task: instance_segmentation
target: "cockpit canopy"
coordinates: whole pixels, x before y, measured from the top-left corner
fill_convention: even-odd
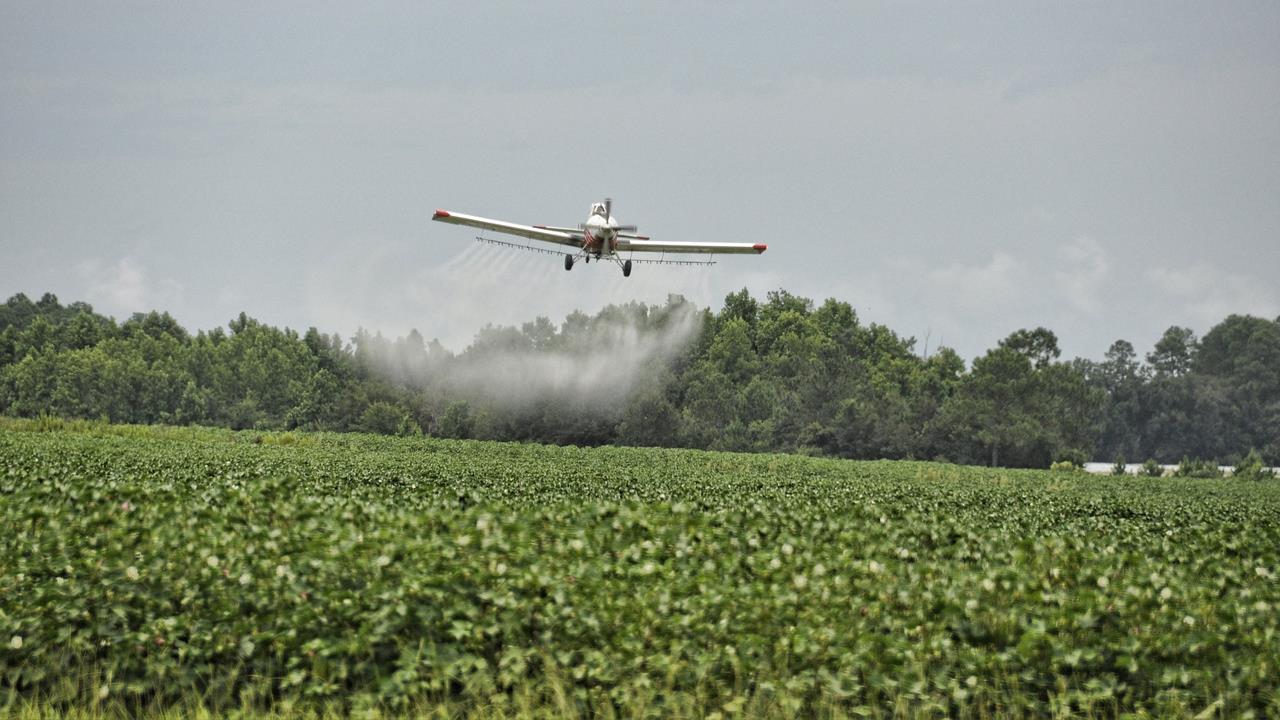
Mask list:
[[[605,213],[605,205],[602,203],[593,203],[591,210],[591,215],[599,215],[603,216]]]

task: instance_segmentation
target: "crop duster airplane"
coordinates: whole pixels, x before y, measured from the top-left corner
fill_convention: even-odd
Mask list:
[[[705,254],[742,253],[761,254],[768,248],[765,244],[737,243],[663,242],[652,241],[648,236],[635,234],[637,229],[634,225],[620,225],[611,214],[612,199],[606,197],[603,202],[594,203],[586,221],[575,228],[538,225],[526,225],[491,219],[443,210],[435,210],[432,220],[474,227],[575,248],[564,255],[564,270],[571,270],[576,260],[580,258],[585,262],[607,260],[615,262],[621,267],[624,277],[630,277],[633,259],[624,259],[620,254],[633,252],[662,253],[662,260],[635,260],[641,262],[687,264],[705,264],[694,261],[666,260],[664,254],[697,253]],[[489,240],[505,245],[546,252],[552,252],[540,248]]]

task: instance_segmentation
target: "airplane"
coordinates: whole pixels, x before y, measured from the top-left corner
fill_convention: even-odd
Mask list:
[[[603,202],[592,203],[588,219],[576,228],[539,225],[525,225],[437,209],[431,219],[437,221],[479,228],[576,248],[576,252],[566,253],[564,257],[565,271],[571,270],[576,260],[580,258],[585,262],[606,260],[615,262],[621,267],[624,277],[630,277],[633,259],[620,257],[625,252],[688,253],[763,253],[767,248],[766,244],[736,243],[654,242],[647,236],[636,234],[636,225],[620,225],[612,215],[612,198],[605,198]],[[637,262],[680,262],[674,261],[636,259]],[[519,245],[513,246],[536,250],[542,249]]]

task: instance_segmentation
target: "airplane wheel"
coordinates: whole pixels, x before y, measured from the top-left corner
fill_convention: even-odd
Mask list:
[[[564,267],[566,271],[571,270],[574,264],[574,259],[572,255],[566,254],[565,256]]]
[[[629,277],[631,273],[632,267],[632,260],[626,260],[623,265],[623,273],[624,277]]]

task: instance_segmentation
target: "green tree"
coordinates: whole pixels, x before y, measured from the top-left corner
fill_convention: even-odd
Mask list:
[[[145,314],[136,313],[120,327],[125,337],[132,337],[137,334],[143,334],[154,339],[159,339],[166,336],[185,343],[189,338],[187,331],[169,313],[153,311]]]
[[[1102,363],[1089,363],[1082,366],[1090,385],[1105,392],[1106,398],[1098,450],[1099,456],[1116,455],[1138,455],[1142,452],[1143,432],[1145,423],[1144,392],[1149,376],[1138,360],[1133,345],[1125,340],[1117,340],[1109,348]]]
[[[1226,402],[1224,437],[1226,441],[1218,458],[1243,456],[1250,448],[1264,448],[1271,460],[1280,460],[1272,454],[1280,450],[1280,365],[1280,323],[1252,316],[1232,315],[1212,328],[1202,339],[1193,364],[1193,374],[1217,381]]]
[[[362,414],[360,420],[360,429],[365,432],[387,435],[394,435],[405,436],[421,434],[421,430],[405,408],[387,401],[375,401],[368,406]]]
[[[1089,386],[1082,369],[1070,363],[1055,363],[1050,360],[1057,355],[1057,342],[1052,333],[1042,328],[1032,331],[1018,331],[973,363],[973,371],[961,382],[956,392],[945,402],[938,420],[950,458],[973,461],[982,459],[976,447],[984,448],[987,461],[992,465],[1047,467],[1052,459],[1066,450],[1092,448],[1101,419],[1103,392]]]
[[[1051,449],[1043,438],[1033,413],[1036,392],[1033,363],[1027,355],[1002,345],[974,362],[973,369],[948,407],[951,423],[961,437],[969,436],[987,450],[990,466],[998,466],[1002,461],[1046,466],[1049,457],[1030,459],[1030,455],[1051,455]],[[977,459],[964,440],[958,441],[960,457]]]
[[[341,424],[339,400],[341,395],[341,386],[339,381],[330,370],[322,367],[312,373],[301,389],[294,392],[298,399],[297,403],[287,412],[286,423],[288,427],[312,430],[334,430],[339,428]]]
[[[1152,352],[1147,355],[1147,360],[1158,376],[1182,376],[1190,370],[1198,345],[1194,332],[1186,327],[1170,326],[1156,344]]]
[[[471,413],[471,408],[469,403],[465,401],[456,401],[449,404],[449,405],[440,421],[440,435],[445,438],[464,439],[473,437],[475,423]]]
[[[639,392],[628,404],[618,428],[618,442],[627,445],[642,447],[671,447],[680,445],[680,414],[662,387],[654,387]]]
[[[32,319],[40,313],[39,308],[23,293],[19,292],[10,297],[3,306],[0,306],[0,328],[13,327],[20,331],[26,327]]]
[[[732,383],[737,384],[745,384],[758,371],[759,361],[751,342],[747,323],[739,318],[732,318],[722,324],[707,353],[707,362]]]
[[[1032,330],[1019,329],[1000,342],[1000,347],[1009,349],[1028,358],[1036,369],[1043,369],[1059,357],[1061,353],[1055,334],[1042,326]]]

